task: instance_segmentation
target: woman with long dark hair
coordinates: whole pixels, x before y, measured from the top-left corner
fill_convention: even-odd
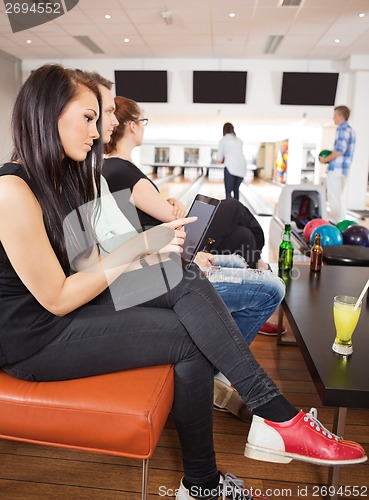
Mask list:
[[[11,162],[0,168],[0,365],[8,374],[30,381],[65,380],[139,367],[173,363],[175,367],[175,394],[172,414],[180,437],[185,474],[178,493],[177,499],[204,498],[203,491],[210,492],[205,498],[217,498],[220,487],[232,493],[241,486],[230,476],[220,475],[216,463],[212,432],[212,402],[213,366],[217,367],[231,380],[254,414],[245,455],[259,459],[286,462],[294,458],[327,464],[363,462],[366,458],[363,449],[357,444],[339,440],[323,430],[314,413],[296,412],[254,359],[223,303],[207,280],[202,279],[196,267],[184,271],[182,280],[167,293],[138,306],[116,310],[109,287],[110,283],[118,284],[124,275],[142,271],[140,262],[145,259],[145,266],[151,267],[166,259],[166,254],[179,253],[185,235],[183,229],[174,229],[192,221],[181,219],[153,229],[129,240],[106,257],[99,256],[99,243],[94,234],[94,212],[96,208],[93,177],[98,190],[101,167],[99,132],[100,96],[97,88],[79,74],[55,65],[46,65],[33,72],[23,85],[16,100],[13,116],[14,153]],[[240,498],[251,498],[242,488]],[[70,275],[71,259],[77,271]]]

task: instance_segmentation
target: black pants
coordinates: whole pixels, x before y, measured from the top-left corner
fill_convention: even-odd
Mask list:
[[[259,223],[253,215],[243,204],[236,200],[232,199],[227,199],[221,201],[213,220],[204,239],[204,244],[210,236],[216,240],[213,248],[216,253],[223,254],[230,254],[235,253],[241,255],[252,268],[257,267],[257,263],[260,258],[261,252],[265,242],[264,233]]]
[[[80,308],[78,313],[61,334],[51,343],[29,358],[4,369],[12,375],[30,380],[47,381],[71,379],[135,368],[175,363],[175,393],[172,413],[178,432],[182,448],[185,477],[196,484],[214,479],[218,474],[213,443],[213,386],[214,366],[232,382],[252,410],[264,404],[280,394],[279,390],[266,374],[254,358],[242,335],[223,302],[209,281],[205,278],[197,266],[193,265],[185,271],[182,281],[169,292],[142,305],[116,311],[113,305],[110,292],[107,290],[90,303]]]

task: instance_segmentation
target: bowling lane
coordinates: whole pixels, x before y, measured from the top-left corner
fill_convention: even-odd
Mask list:
[[[192,168],[184,168],[182,176],[177,174],[182,170],[161,171],[158,169],[157,174],[146,174],[155,182],[157,182],[158,187],[163,197],[167,199],[172,197],[180,199],[185,206],[189,206],[192,200],[198,192],[202,192],[201,188],[196,188],[196,183],[200,178],[202,173],[202,169]],[[168,178],[168,182],[164,178],[173,175],[174,173],[175,177]],[[194,190],[186,193],[187,190],[191,190],[191,186],[194,186]]]

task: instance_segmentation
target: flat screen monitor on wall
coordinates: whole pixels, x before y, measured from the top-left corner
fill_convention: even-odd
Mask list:
[[[294,72],[283,72],[281,99],[281,104],[288,105],[308,105],[333,106],[335,102],[338,78],[338,73]]]
[[[237,71],[193,71],[193,103],[239,103],[244,104],[246,101],[246,94],[247,72]]]
[[[115,91],[117,96],[121,96],[129,98],[139,102],[168,102],[167,79],[167,71],[131,70],[120,70],[115,72]]]

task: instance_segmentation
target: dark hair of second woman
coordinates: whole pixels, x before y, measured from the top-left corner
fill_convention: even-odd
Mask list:
[[[234,126],[230,123],[228,122],[224,124],[223,129],[223,136],[227,134],[231,134],[236,135],[234,128]]]
[[[58,130],[58,121],[64,109],[83,87],[92,91],[96,97],[101,109],[101,99],[97,85],[84,76],[82,72],[76,72],[58,65],[44,65],[33,72],[22,86],[15,103],[12,120],[12,129],[14,148],[11,160],[23,166],[31,182],[33,191],[41,205],[46,230],[54,250],[66,273],[69,271],[69,263],[64,242],[63,221],[71,211],[94,199],[94,180],[99,196],[102,155],[101,141],[97,140],[83,162],[77,162],[65,156]]]
[[[140,115],[140,110],[139,106],[135,101],[121,96],[117,96],[114,100],[116,106],[115,115],[119,123],[114,129],[109,143],[105,145],[105,153],[109,154],[116,149],[117,142],[119,141],[124,134],[126,127],[130,122],[134,122],[138,120]]]

